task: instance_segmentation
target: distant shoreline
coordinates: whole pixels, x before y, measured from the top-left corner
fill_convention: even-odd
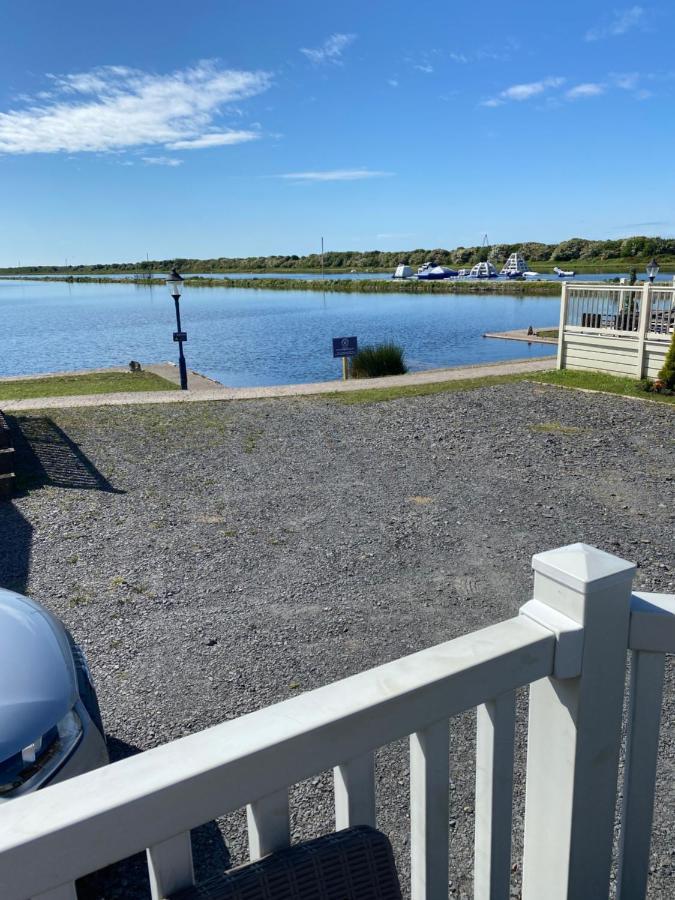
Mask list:
[[[326,279],[307,280],[288,278],[240,278],[236,279],[220,278],[216,279],[203,277],[185,278],[185,286],[192,288],[207,288],[212,287],[263,290],[331,292],[344,293],[408,293],[431,294],[500,294],[531,296],[556,296],[560,294],[561,284],[555,281],[526,281],[486,279],[480,280],[403,281],[391,279]],[[36,282],[58,282],[80,284],[107,284],[149,286],[165,286],[164,278],[90,276],[86,275],[52,276],[2,275],[0,280],[16,280]]]

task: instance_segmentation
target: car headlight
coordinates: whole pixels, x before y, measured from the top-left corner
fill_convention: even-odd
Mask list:
[[[38,788],[57,770],[73,751],[79,740],[82,733],[82,722],[73,708],[58,723],[25,747],[0,763],[0,799],[6,799],[16,793],[22,793]]]

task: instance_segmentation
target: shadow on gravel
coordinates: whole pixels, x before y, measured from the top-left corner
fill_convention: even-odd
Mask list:
[[[26,592],[30,563],[32,536],[33,529],[31,525],[11,502],[1,502],[0,507],[0,587],[21,593]]]
[[[77,885],[78,900],[145,900],[150,897],[150,890],[145,853],[140,853],[78,880]],[[220,873],[231,866],[230,854],[216,822],[209,822],[195,829],[191,832],[193,856],[196,879],[201,881]],[[142,752],[139,748],[109,735],[107,741],[111,763]]]
[[[43,486],[102,491],[109,493],[125,493],[114,488],[62,429],[49,418],[40,416],[6,416],[11,431],[16,455],[16,495],[21,496]]]

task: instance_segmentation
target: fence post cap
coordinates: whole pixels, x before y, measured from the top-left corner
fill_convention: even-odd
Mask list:
[[[605,589],[615,582],[621,582],[633,578],[636,570],[636,564],[583,543],[576,543],[534,555],[532,559],[532,567],[535,572],[559,583],[583,595],[587,595],[596,591]]]

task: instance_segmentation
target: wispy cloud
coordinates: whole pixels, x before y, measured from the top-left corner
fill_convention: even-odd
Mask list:
[[[604,94],[606,89],[605,85],[601,83],[596,83],[590,82],[580,84],[566,91],[565,97],[570,100],[582,99],[595,97]]]
[[[433,73],[434,69],[432,65],[427,63],[428,64],[415,64],[413,68],[426,74],[430,74]]]
[[[117,151],[135,147],[163,145],[171,149],[190,149],[228,144],[251,139],[248,132],[217,129],[217,120],[226,104],[259,94],[270,86],[270,76],[264,72],[227,70],[208,60],[190,68],[159,75],[119,66],[100,67],[89,72],[48,76],[52,86],[40,99],[26,101],[22,108],[0,112],[0,154]]]
[[[241,130],[229,130],[224,132],[219,132],[207,133],[195,138],[176,141],[166,144],[167,148],[176,150],[209,148],[221,146],[227,146],[257,140],[261,136],[259,131]]]
[[[520,102],[525,101],[540,95],[553,88],[560,87],[566,80],[560,77],[550,77],[534,82],[515,84],[501,91],[496,97],[483,101],[482,105],[488,107],[494,107],[499,106],[506,102],[513,101]]]
[[[621,36],[634,29],[640,27],[644,24],[645,8],[639,5],[635,5],[624,9],[615,10],[611,19],[600,25],[592,28],[587,31],[584,38],[587,42],[591,42],[611,37]]]
[[[322,171],[311,171],[281,174],[275,177],[300,182],[319,182],[342,181],[352,181],[373,178],[389,177],[393,175],[391,172],[379,171],[361,168],[359,169],[345,169]]]
[[[387,80],[387,82],[391,87],[396,88],[399,86],[399,81],[396,79],[392,78]]]
[[[316,64],[330,63],[335,64],[341,64],[343,52],[356,38],[355,34],[335,33],[326,39],[320,47],[311,49],[309,48],[301,48],[300,52],[304,54],[310,61]]]
[[[156,157],[142,157],[143,162],[149,165],[172,167],[177,167],[183,164],[184,160],[165,156],[158,156]]]

